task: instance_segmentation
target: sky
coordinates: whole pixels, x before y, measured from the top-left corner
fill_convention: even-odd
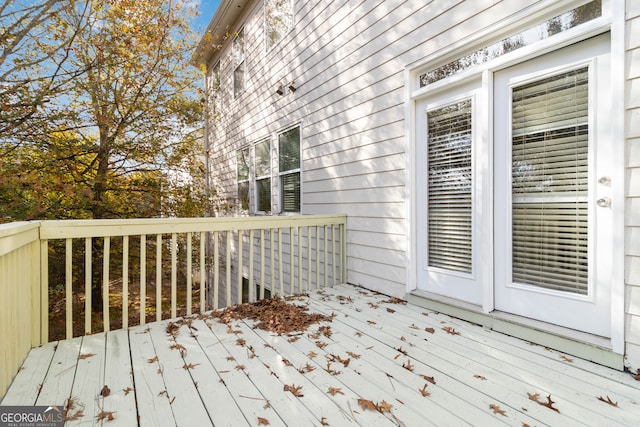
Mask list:
[[[202,35],[206,29],[214,14],[218,7],[220,0],[198,0],[199,6],[200,15],[195,21],[193,25],[193,30]]]

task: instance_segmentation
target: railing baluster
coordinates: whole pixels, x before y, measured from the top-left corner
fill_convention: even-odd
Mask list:
[[[243,254],[244,256],[243,249],[243,230],[238,230],[238,262],[239,268],[238,266],[237,289],[237,300],[239,304],[243,302]]]
[[[328,246],[327,238],[328,240],[327,233],[327,225],[324,225],[323,230],[323,235],[324,257],[324,287],[328,286]]]
[[[171,243],[171,318],[177,317],[177,234],[172,232]]]
[[[213,309],[218,309],[219,305],[219,232],[215,230],[214,235],[214,288],[213,303],[214,301]]]
[[[278,228],[278,249],[279,271],[280,293],[280,295],[284,295],[283,269],[282,250],[283,250],[282,245],[282,228]]]
[[[311,226],[306,226],[307,232],[307,246],[306,244],[307,252],[307,279],[306,288],[309,292],[312,289],[311,284],[311,256],[312,252],[311,245]]]
[[[319,241],[320,243],[319,234],[319,226],[317,225],[313,228],[315,228],[315,244],[316,266],[316,279],[315,283],[316,289],[320,289],[321,288],[320,283],[320,250]]]
[[[162,234],[157,234],[156,237],[156,296],[156,321],[162,320],[162,297],[161,293],[162,285]]]
[[[264,293],[265,273],[265,230],[262,228],[260,231],[260,253],[261,258],[260,277],[260,289],[259,298],[261,301],[265,297]]]
[[[200,312],[202,313],[206,311],[206,293],[205,289],[206,259],[205,255],[206,241],[206,232],[200,232],[200,289]]]
[[[186,294],[186,313],[189,317],[192,313],[192,233],[188,231],[187,236],[187,244],[186,253],[187,257],[186,276],[187,285]]]
[[[289,239],[290,265],[289,267],[290,273],[289,294],[292,295],[295,290],[295,271],[294,254],[295,250],[294,237],[294,228],[289,226]]]
[[[40,295],[40,311],[41,315],[40,322],[40,327],[41,333],[40,340],[42,345],[49,341],[49,293],[49,283],[48,240],[45,239],[40,241],[40,280],[41,284]]]
[[[65,291],[66,313],[66,338],[69,339],[73,337],[73,313],[72,306],[73,301],[72,282],[73,275],[72,266],[72,238],[66,238],[65,259]]]
[[[125,235],[123,238],[123,253],[122,276],[122,328],[124,329],[128,328],[128,316],[129,294],[128,286],[129,284],[129,277],[128,273],[129,267],[129,236]]]
[[[249,288],[248,297],[250,303],[254,301],[254,264],[254,244],[255,230],[251,229],[249,233],[249,267],[248,265],[249,271]]]
[[[297,245],[298,249],[298,288],[299,292],[303,292],[303,278],[302,274],[303,270],[302,265],[302,257],[303,253],[302,246],[302,227],[296,227],[296,231],[298,236],[298,241]]]
[[[85,335],[91,334],[92,330],[92,238],[85,238],[85,313]]]
[[[273,229],[269,229],[270,239],[270,272],[271,276],[270,281],[270,286],[272,294],[276,294],[276,288],[275,290],[276,285],[275,276],[275,234]]]
[[[335,229],[335,225],[331,225],[331,229],[332,249],[332,257],[333,283],[334,287],[337,283],[336,254],[336,248]]]
[[[231,288],[231,246],[232,232],[228,230],[226,232],[226,266],[225,264],[226,272],[226,302],[225,300],[226,307],[232,305]]]
[[[140,296],[140,325],[146,324],[146,235],[141,235],[140,238],[140,288],[139,292]]]
[[[110,330],[109,301],[109,277],[110,255],[110,237],[104,237],[103,272],[103,328],[106,333]]]

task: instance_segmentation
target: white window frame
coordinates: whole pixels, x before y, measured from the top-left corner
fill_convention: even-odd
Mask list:
[[[249,146],[246,146],[239,149],[235,152],[236,156],[236,180],[237,210],[239,212],[245,212],[250,211],[251,207],[251,179],[252,175],[251,158],[251,150]],[[241,153],[246,152],[247,178],[241,180],[239,175],[240,173],[240,163],[238,159]],[[240,184],[247,184],[247,209],[243,209],[240,196]]]
[[[221,110],[221,102],[222,98],[220,93],[221,87],[221,65],[219,59],[213,66],[210,70],[211,70],[207,76],[207,88],[208,102],[211,112],[215,114],[216,113]]]
[[[614,133],[613,140],[624,141],[624,72],[625,55],[624,44],[625,7],[624,2],[613,0],[603,0],[601,16],[578,26],[516,50],[423,87],[418,84],[420,74],[448,63],[467,54],[586,3],[576,0],[544,0],[507,17],[466,38],[461,39],[405,67],[405,114],[408,119],[406,128],[407,180],[410,184],[410,200],[407,211],[409,236],[417,236],[419,209],[416,182],[421,173],[417,162],[416,114],[421,114],[416,109],[417,100],[438,91],[447,90],[447,86],[458,85],[481,76],[489,115],[484,131],[492,140],[493,130],[493,72],[528,60],[605,32],[611,32],[612,92],[621,95],[612,97],[611,106]],[[624,353],[624,245],[614,247],[612,275],[612,324],[611,347],[616,353]],[[611,191],[616,203],[612,205],[613,233],[615,241],[625,241],[624,226],[625,197],[624,192],[624,143],[616,144],[612,156],[615,165],[611,180],[618,183]],[[407,273],[407,293],[416,289],[418,265],[418,242],[415,237],[408,242]],[[493,269],[486,269],[483,279],[483,296],[482,311],[489,313],[493,310]],[[493,235],[485,232],[481,238],[482,246],[477,252],[490,259],[489,265],[493,265]],[[492,189],[493,153],[491,152],[482,166],[489,177],[489,191],[484,191],[483,200],[491,196]],[[493,208],[490,203],[485,206],[484,224],[493,220]]]

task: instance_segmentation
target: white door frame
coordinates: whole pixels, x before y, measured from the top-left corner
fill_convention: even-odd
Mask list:
[[[571,30],[522,48],[481,65],[425,87],[419,86],[419,75],[426,70],[442,65],[444,59],[454,59],[468,53],[470,46],[486,46],[500,38],[495,35],[508,36],[527,26],[536,24],[574,7],[577,3],[573,1],[542,0],[467,37],[434,44],[431,54],[405,67],[405,127],[407,160],[406,167],[406,177],[408,188],[408,201],[406,205],[407,226],[409,237],[407,241],[407,294],[416,290],[418,261],[418,212],[416,183],[418,178],[416,148],[417,139],[415,129],[417,100],[444,86],[482,75],[483,85],[489,87],[488,96],[484,101],[488,106],[493,104],[492,72],[605,32],[611,31],[611,82],[612,92],[621,96],[613,96],[611,100],[613,140],[619,142],[612,147],[613,171],[611,175],[612,185],[612,198],[617,202],[612,206],[613,230],[615,244],[613,250],[611,320],[611,349],[618,354],[624,354],[624,247],[625,235],[624,218],[625,204],[624,195],[625,159],[624,126],[625,14],[624,2],[603,0],[602,16]],[[486,313],[493,311],[493,272],[487,272],[484,276],[484,296],[481,310]],[[482,250],[493,249],[492,237],[483,232],[482,241]],[[488,133],[492,134],[493,116],[488,119]],[[487,167],[493,168],[491,153]],[[485,215],[494,216],[488,208]],[[420,49],[427,50],[428,46],[423,45]]]

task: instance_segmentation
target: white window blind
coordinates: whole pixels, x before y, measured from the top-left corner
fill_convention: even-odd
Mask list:
[[[582,294],[587,294],[588,208],[587,204],[588,186],[588,66],[512,88],[512,255],[513,281],[551,289]]]
[[[472,273],[472,167],[471,156],[472,134],[472,105],[471,98],[460,102],[427,111],[428,136],[428,265],[454,271]]]
[[[282,211],[285,212],[300,212],[300,127],[295,127],[279,135],[279,163]]]

